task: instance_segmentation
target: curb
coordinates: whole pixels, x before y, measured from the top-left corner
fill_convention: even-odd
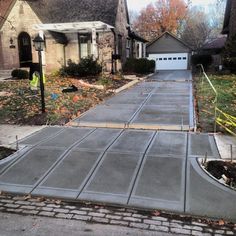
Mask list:
[[[146,76],[139,78],[135,79],[123,86],[117,89],[112,91],[112,92],[116,93],[120,93],[120,92],[133,86],[138,83],[147,79],[153,75],[153,74],[153,73]]]

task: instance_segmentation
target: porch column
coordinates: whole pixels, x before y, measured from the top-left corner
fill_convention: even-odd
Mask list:
[[[143,43],[139,42],[139,47],[138,58],[142,58],[142,44]]]
[[[143,43],[143,58],[146,58],[146,43]]]
[[[94,60],[95,59],[99,58],[98,57],[98,53],[97,44],[96,40],[97,42],[96,28],[92,28],[92,49],[91,47],[92,51],[91,49]]]

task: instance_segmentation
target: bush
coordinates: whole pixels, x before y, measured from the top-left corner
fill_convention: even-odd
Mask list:
[[[73,60],[68,60],[68,66],[65,66],[61,68],[59,72],[61,76],[68,76],[66,75],[78,77],[92,76],[95,76],[101,73],[102,71],[102,66],[96,61],[98,60],[93,60],[92,56],[87,58],[81,59],[80,63],[78,64],[72,61]]]
[[[19,69],[15,69],[11,72],[11,76],[14,78],[23,79],[29,79],[29,72],[25,70]]]
[[[154,72],[155,68],[155,61],[153,60],[149,60],[145,58],[138,59],[130,58],[129,58],[124,65],[124,72],[133,73],[142,74],[146,74],[152,72]]]
[[[194,54],[196,55],[192,55],[191,60],[193,66],[197,66],[198,64],[202,64],[205,70],[206,68],[206,71],[211,64],[212,64],[213,60],[212,56],[210,55],[206,55]]]

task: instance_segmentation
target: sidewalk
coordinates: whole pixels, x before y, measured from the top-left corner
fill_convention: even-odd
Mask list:
[[[18,139],[19,140],[20,140],[35,132],[40,130],[46,126],[28,126],[10,125],[0,125],[0,146],[10,147],[11,145],[12,144],[16,142],[16,135]]]

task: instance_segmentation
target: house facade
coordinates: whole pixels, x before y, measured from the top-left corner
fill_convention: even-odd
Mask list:
[[[227,0],[226,8],[225,12],[225,16],[223,26],[222,34],[227,34],[229,37],[230,38],[236,35],[236,1],[234,0]]]
[[[1,16],[0,21],[0,69],[10,69],[22,67],[30,67],[31,63],[37,63],[38,59],[37,52],[34,50],[32,41],[38,33],[45,41],[45,49],[43,53],[43,63],[47,71],[55,70],[66,64],[69,59],[75,62],[79,62],[83,58],[90,56],[100,61],[108,72],[112,67],[112,54],[118,55],[119,60],[116,60],[115,66],[118,71],[128,56],[131,57],[135,54],[128,50],[130,46],[129,42],[138,41],[130,36],[129,18],[126,0],[33,0],[5,0],[4,10],[0,11]]]

